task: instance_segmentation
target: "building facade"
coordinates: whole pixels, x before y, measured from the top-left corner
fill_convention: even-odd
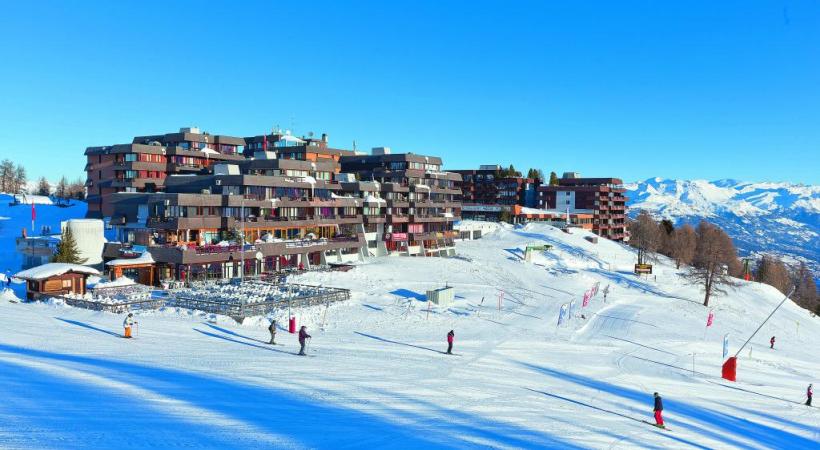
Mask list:
[[[368,235],[368,247],[373,253],[396,252],[409,255],[446,256],[455,255],[454,239],[458,236],[452,225],[461,218],[460,187],[461,176],[456,173],[442,171],[442,158],[409,153],[393,155],[387,148],[376,148],[371,155],[342,156],[340,160],[343,172],[355,176],[356,180],[342,184],[347,193],[360,196],[367,201],[370,214],[365,214],[365,231]]]
[[[457,186],[460,176],[442,171],[440,158],[408,154],[359,156],[347,150],[329,148],[326,134],[320,139],[298,138],[285,134],[260,135],[239,140],[209,136],[204,140],[190,141],[191,133],[140,137],[144,143],[89,149],[85,153],[100,160],[111,158],[117,163],[120,154],[141,163],[141,154],[158,155],[166,160],[151,160],[162,182],[150,183],[141,174],[128,178],[128,186],[114,183],[124,170],[149,170],[137,165],[126,169],[115,163],[104,173],[97,161],[89,170],[89,185],[98,187],[95,214],[107,218],[108,225],[116,230],[116,240],[103,249],[104,261],[115,265],[118,274],[156,283],[169,280],[221,279],[358,261],[365,257],[398,253],[407,255],[448,256],[454,253],[452,224],[460,217]],[[174,158],[192,150],[203,154],[205,159],[181,160]]]
[[[132,143],[107,146],[88,147],[85,152],[86,158],[88,218],[109,218],[113,214],[111,195],[120,192],[160,192],[164,191],[166,177],[171,174],[194,173],[207,173],[213,164],[221,162],[241,161],[245,159],[243,155],[245,142],[243,138],[203,133],[197,128],[182,128],[179,133],[135,137]]]
[[[626,216],[627,212],[625,191],[622,180],[617,178],[581,178],[577,173],[569,172],[564,174],[557,185],[547,185],[539,187],[539,208],[578,213],[593,214],[592,229],[597,235],[616,241],[625,241],[629,238],[626,222]]]
[[[505,216],[511,217],[514,206],[536,208],[538,203],[537,190],[541,180],[535,179],[502,175],[503,168],[498,165],[482,165],[476,170],[452,170],[463,178],[460,184],[462,207],[462,215],[464,219],[469,219],[491,221],[499,221]]]

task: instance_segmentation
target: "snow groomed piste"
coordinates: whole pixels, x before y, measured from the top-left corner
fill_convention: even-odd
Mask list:
[[[567,234],[548,226],[532,224],[520,229],[504,227],[478,241],[458,243],[459,258],[377,258],[348,272],[307,273],[288,281],[350,289],[350,300],[324,305],[297,307],[292,311],[313,337],[306,358],[299,358],[297,337],[280,328],[276,346],[269,345],[268,319],[287,324],[287,310],[246,318],[240,325],[227,316],[174,307],[136,313],[140,334],[132,340],[121,339],[123,314],[91,311],[54,304],[13,304],[7,291],[0,304],[0,448],[341,448],[816,448],[820,434],[818,409],[804,405],[806,388],[820,368],[814,345],[820,337],[818,319],[787,301],[739,356],[737,383],[721,379],[725,339],[732,355],[783,297],[770,286],[742,281],[706,309],[697,288],[684,283],[673,265],[658,261],[652,277],[638,278],[630,272],[635,261],[631,249],[609,241],[587,242],[583,231]],[[449,306],[428,305],[424,292],[447,285],[455,288],[455,302]],[[653,428],[653,392],[661,394],[667,430]],[[551,245],[550,251],[534,252],[529,263],[523,260],[527,245]],[[448,330],[454,330],[454,357],[446,355]]]

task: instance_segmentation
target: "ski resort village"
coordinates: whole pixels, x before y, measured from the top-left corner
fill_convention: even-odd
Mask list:
[[[22,166],[3,162],[0,231],[3,267],[0,317],[0,449],[92,448],[573,448],[820,449],[820,412],[812,401],[812,386],[820,373],[820,322],[814,276],[804,265],[787,265],[773,258],[740,258],[729,235],[714,223],[676,224],[645,211],[628,212],[625,183],[615,174],[520,172],[508,164],[451,168],[445,155],[404,152],[381,146],[368,151],[332,147],[328,134],[298,136],[281,129],[253,136],[228,136],[191,127],[85,149],[85,180],[51,187],[45,179],[29,187]]]

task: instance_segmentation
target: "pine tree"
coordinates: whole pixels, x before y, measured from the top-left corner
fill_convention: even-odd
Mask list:
[[[556,172],[553,171],[552,170],[550,174],[549,185],[555,186],[559,185],[559,180],[557,176]]]
[[[69,227],[67,226],[63,232],[61,240],[57,247],[57,251],[53,257],[52,262],[78,264],[83,264],[88,260],[84,258],[81,258],[77,244]]]

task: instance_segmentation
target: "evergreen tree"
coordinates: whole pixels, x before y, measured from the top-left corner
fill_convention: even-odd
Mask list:
[[[551,172],[550,174],[549,185],[555,186],[559,185],[559,179],[557,176],[556,172],[552,171]]]
[[[526,178],[538,179],[539,177],[539,172],[537,169],[531,168],[530,168],[527,173],[527,177]]]
[[[77,244],[69,227],[66,227],[62,234],[61,240],[57,247],[57,251],[53,257],[52,262],[78,264],[83,264],[88,260],[84,258],[81,258]]]

